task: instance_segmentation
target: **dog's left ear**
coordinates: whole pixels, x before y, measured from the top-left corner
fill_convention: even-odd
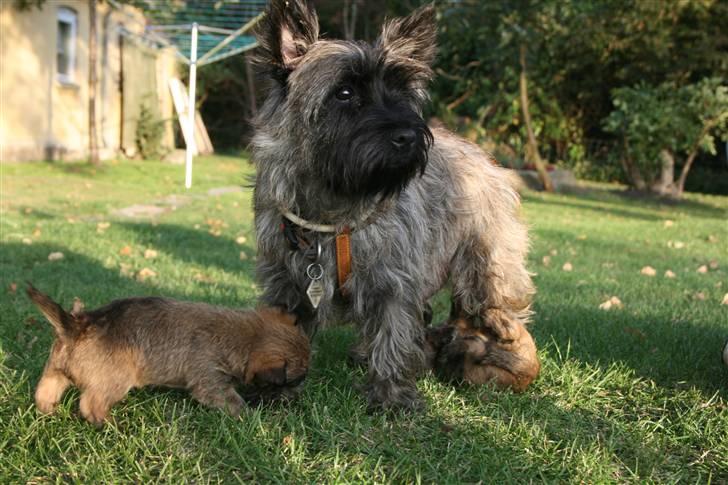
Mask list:
[[[267,10],[264,18],[260,20],[256,33],[259,44],[257,61],[273,71],[274,76],[283,81],[289,72],[293,71],[310,46],[319,38],[319,24],[316,12],[309,0],[272,0]]]
[[[387,21],[384,25],[378,42],[380,46],[396,57],[403,57],[429,65],[433,62],[436,54],[436,36],[437,32],[435,4],[428,4],[419,8],[408,16]]]

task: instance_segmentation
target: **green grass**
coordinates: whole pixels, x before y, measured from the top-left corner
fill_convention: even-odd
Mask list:
[[[579,195],[525,194],[524,214],[532,228],[533,248],[529,262],[538,286],[533,331],[544,366],[540,378],[522,395],[481,388],[456,388],[427,377],[418,382],[429,407],[423,415],[368,414],[355,386],[363,381],[363,372],[346,365],[346,348],[355,339],[349,326],[320,331],[315,344],[314,365],[301,398],[291,405],[247,409],[238,420],[202,407],[180,391],[149,389],[134,392],[112,410],[113,422],[98,431],[77,417],[78,392],[68,392],[56,416],[38,416],[32,402],[32,392],[48,352],[52,332],[21,291],[26,279],[67,305],[78,295],[91,307],[132,294],[156,294],[233,306],[254,305],[256,295],[250,190],[207,196],[209,188],[242,184],[252,168],[241,158],[209,157],[197,162],[192,194],[183,192],[181,167],[149,162],[121,162],[93,172],[83,165],[38,163],[2,166],[0,286],[0,483],[64,481],[95,482],[199,481],[360,482],[671,482],[679,481],[724,483],[728,481],[728,370],[720,362],[720,350],[728,334],[728,307],[720,304],[728,288],[728,198],[689,196],[685,203],[669,205],[618,195],[611,186],[594,186]],[[111,215],[117,208],[164,198],[174,193],[188,195],[186,203],[154,220],[131,221]],[[623,309],[599,310],[599,305],[614,295],[624,303]],[[443,318],[447,305],[443,296],[436,301],[437,318]],[[715,260],[719,267],[701,275],[696,268]],[[653,278],[639,273],[647,264],[658,270]],[[61,261],[48,261],[48,254],[59,251],[65,255]],[[138,275],[146,267],[157,275],[141,280]],[[147,248],[159,252],[155,259],[144,258]],[[677,274],[673,280],[662,276],[667,269]],[[561,270],[568,261],[574,271]]]

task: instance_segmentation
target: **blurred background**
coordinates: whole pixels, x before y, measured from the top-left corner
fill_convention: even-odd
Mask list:
[[[728,2],[721,0],[496,0],[437,2],[440,46],[429,116],[489,150],[502,165],[527,171],[537,169],[534,182],[549,187],[562,170],[581,179],[629,184],[635,190],[679,197],[684,190],[728,195],[728,165],[726,140],[728,55]],[[195,103],[201,116],[198,152],[235,152],[246,148],[251,132],[251,122],[265,92],[249,61],[255,43],[249,28],[221,49],[214,48],[242,26],[252,27],[266,2],[262,0],[106,0],[7,0],[1,4],[2,68],[2,160],[25,160],[130,157],[179,159],[185,144],[176,117],[186,108],[176,109],[169,79],[181,78],[183,95],[189,82],[190,23],[200,23],[199,56],[214,50],[197,71]],[[324,37],[375,40],[384,18],[406,14],[423,2],[413,0],[316,0]]]

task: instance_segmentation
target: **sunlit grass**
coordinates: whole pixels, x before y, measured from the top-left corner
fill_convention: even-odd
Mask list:
[[[346,365],[346,348],[355,338],[348,326],[319,332],[312,370],[301,398],[290,406],[248,409],[236,420],[198,405],[183,392],[155,389],[136,391],[112,410],[113,422],[98,432],[77,417],[78,392],[68,392],[56,416],[38,416],[31,397],[51,342],[50,330],[21,291],[26,278],[67,305],[78,295],[91,307],[132,294],[157,294],[233,306],[253,306],[257,292],[254,281],[255,247],[249,189],[209,196],[209,188],[242,185],[252,169],[242,158],[210,157],[196,163],[194,190],[183,191],[183,167],[152,162],[120,162],[93,173],[85,165],[40,163],[2,166],[0,284],[0,482],[57,481],[107,482],[190,481],[492,482],[565,481],[597,483],[612,481],[728,481],[728,370],[720,362],[720,350],[728,334],[728,307],[720,304],[728,288],[728,198],[691,196],[685,204],[670,205],[620,196],[601,186],[579,195],[526,194],[523,213],[532,228],[533,246],[530,263],[539,290],[533,331],[544,366],[538,381],[521,396],[479,388],[454,388],[427,377],[418,383],[429,407],[423,415],[369,415],[355,385],[363,381],[363,371]],[[166,199],[171,193],[186,196],[155,219],[128,220],[113,214],[122,207]],[[615,295],[623,302],[623,309],[601,310],[599,305]],[[443,318],[448,305],[442,297],[436,301],[437,318]],[[658,275],[645,277],[639,271],[649,264]],[[63,252],[62,261],[47,261],[50,252]],[[144,258],[147,249],[156,250],[156,257]],[[676,278],[663,276],[670,269]]]

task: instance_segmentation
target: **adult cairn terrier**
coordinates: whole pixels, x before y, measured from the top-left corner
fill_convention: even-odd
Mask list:
[[[534,289],[524,263],[528,244],[526,228],[518,221],[519,199],[507,171],[494,165],[492,160],[476,146],[443,129],[429,129],[422,115],[436,50],[435,10],[430,4],[405,17],[387,21],[375,43],[320,39],[317,15],[307,0],[273,0],[258,29],[258,60],[272,86],[258,117],[252,148],[257,171],[254,200],[258,247],[258,276],[264,288],[263,301],[294,311],[310,334],[319,325],[342,320],[357,323],[368,363],[367,398],[372,407],[414,409],[421,405],[414,379],[425,363],[423,313],[427,300],[450,280],[453,298],[466,317],[478,318],[496,339],[512,340],[529,315],[529,302]]]

